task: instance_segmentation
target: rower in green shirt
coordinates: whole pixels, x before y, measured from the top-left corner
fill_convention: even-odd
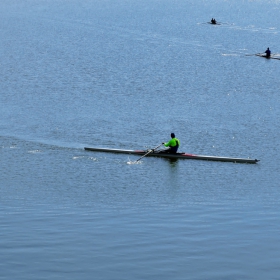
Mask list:
[[[177,151],[179,147],[180,143],[179,139],[176,138],[174,133],[171,133],[171,137],[172,139],[167,143],[162,143],[165,147],[169,147],[169,148],[161,152],[168,153],[177,153]]]

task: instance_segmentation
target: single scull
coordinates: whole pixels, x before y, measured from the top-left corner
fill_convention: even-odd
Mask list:
[[[261,54],[254,54],[257,56],[262,57],[268,59],[275,59],[280,60],[280,57],[277,57],[272,55],[269,57],[265,56],[267,55]]]
[[[213,156],[199,155],[184,153],[178,153],[174,154],[166,153],[151,152],[146,156],[163,157],[173,159],[194,159],[199,160],[220,161],[224,162],[245,163],[250,163],[254,164],[258,162],[260,160],[254,159],[241,158],[221,157]],[[143,155],[148,152],[147,151],[141,150],[130,150],[120,149],[104,148],[88,147],[83,148],[88,151],[100,152],[119,153],[137,155]]]

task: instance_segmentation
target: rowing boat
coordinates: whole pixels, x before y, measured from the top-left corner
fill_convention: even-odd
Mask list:
[[[168,153],[150,152],[152,153],[147,154],[147,156],[161,157],[173,159],[194,159],[199,160],[220,161],[224,162],[245,163],[256,163],[260,160],[255,159],[243,158],[221,157],[214,156],[198,155],[186,153],[178,153],[174,154]],[[88,151],[100,152],[119,153],[137,155],[143,155],[147,153],[147,151],[143,150],[130,150],[120,149],[104,148],[88,147],[83,148]]]
[[[222,24],[217,22],[215,23],[211,22],[207,22],[209,24],[216,25],[220,25]]]
[[[152,153],[147,154],[147,156],[162,157],[172,159],[194,159],[198,160],[219,161],[225,162],[244,163],[256,163],[260,160],[255,159],[243,158],[221,157],[214,156],[198,155],[186,153],[178,153],[174,154],[168,153],[150,152]],[[106,148],[88,147],[83,148],[88,151],[99,152],[119,153],[137,155],[141,156],[147,153],[147,151],[143,150],[132,150],[118,149]]]
[[[260,54],[256,54],[256,56],[262,57],[268,59],[275,59],[280,60],[280,57],[277,57],[273,56],[267,57],[266,55]]]

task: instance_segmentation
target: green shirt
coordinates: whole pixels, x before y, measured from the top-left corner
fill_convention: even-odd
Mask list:
[[[180,144],[180,143],[179,139],[175,138],[172,138],[169,142],[164,144],[166,147],[173,147],[177,146],[177,142],[178,144],[178,148]]]

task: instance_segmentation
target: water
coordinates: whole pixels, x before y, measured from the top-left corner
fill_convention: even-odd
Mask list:
[[[0,199],[0,279],[279,279],[280,272],[279,265],[279,158],[279,61],[245,55],[262,52],[268,47],[275,53],[279,53],[279,1],[236,1],[232,3],[221,1],[111,1],[22,1],[8,0],[0,3],[0,80],[1,84],[0,97],[1,114],[0,123],[1,170]],[[180,150],[192,153],[221,156],[246,157],[261,159],[257,165],[184,160],[173,161],[156,158],[143,158],[140,164],[130,165],[126,163],[139,157],[128,155],[84,152],[85,146],[137,149],[151,148],[169,139],[170,132],[175,132],[181,143]],[[223,24],[215,26],[206,23],[213,17]]]

